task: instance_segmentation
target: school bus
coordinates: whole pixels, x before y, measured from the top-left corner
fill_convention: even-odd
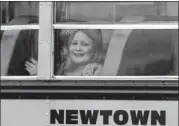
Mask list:
[[[0,36],[1,52],[1,126],[46,126],[56,125],[70,126],[95,125],[99,126],[106,125],[112,126],[117,125],[131,126],[135,125],[154,126],[178,126],[178,1],[100,1],[60,1],[56,2],[28,1],[5,1],[1,3],[1,32]],[[94,60],[99,53],[100,60]]]

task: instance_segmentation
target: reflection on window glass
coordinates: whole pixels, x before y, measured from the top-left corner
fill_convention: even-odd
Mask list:
[[[26,2],[27,1],[23,2],[16,2],[11,1],[7,2],[1,2],[1,8],[0,6],[1,12],[0,10],[1,19],[0,17],[1,21],[1,24],[6,25],[18,25],[25,24],[25,22],[23,22],[24,18],[28,18],[32,20],[32,19],[37,21],[35,22],[30,22],[33,23],[38,23],[39,9],[39,2],[30,2],[32,1]],[[19,21],[20,19],[20,23]]]
[[[178,3],[176,2],[56,2],[56,16],[55,18],[57,23],[60,22],[81,22],[86,23],[84,22],[93,23],[126,23],[122,21],[125,17],[130,17],[132,22],[133,21],[133,17],[136,16],[142,16],[143,18],[147,18],[144,16],[148,16],[150,15],[153,20],[164,20],[168,17],[171,17],[167,19],[170,20],[178,20]],[[164,17],[162,18],[159,17]]]
[[[16,75],[17,76],[29,75],[34,76],[32,75],[37,75],[37,59],[38,53],[38,31],[36,30],[10,30],[6,31],[1,31],[0,41],[1,47],[1,76],[12,76]]]
[[[119,76],[124,75],[128,76],[132,75],[149,76],[158,76],[165,75],[163,76],[177,75],[178,57],[178,46],[176,46],[178,43],[178,30],[173,30],[161,29],[159,30],[153,29],[119,30],[121,29],[111,30],[88,29],[74,30],[66,29],[61,30],[55,30],[55,75],[74,76],[103,76],[101,75],[110,76]]]

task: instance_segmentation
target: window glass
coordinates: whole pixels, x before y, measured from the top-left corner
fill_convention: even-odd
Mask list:
[[[150,16],[152,21],[153,20],[158,20],[162,21],[165,20],[174,21],[178,20],[178,2],[56,2],[55,7],[55,23],[63,22],[70,23],[126,23],[130,22],[132,23],[136,23],[133,17],[135,17],[147,19],[148,16]],[[125,21],[124,18],[129,18],[128,22]]]
[[[119,76],[124,75],[128,76],[132,75],[147,76],[163,76],[178,75],[176,69],[178,65],[178,49],[176,45],[178,44],[178,30],[166,29],[128,29],[124,30],[118,29],[109,30],[105,29],[69,29],[64,29],[62,30],[55,30],[55,75],[72,76]]]
[[[7,30],[5,31],[1,31],[0,39],[1,49],[1,76],[25,76],[29,75],[34,76],[32,75],[37,75],[37,69],[38,49],[38,30]]]
[[[28,23],[24,21],[27,17],[28,18],[31,20],[33,19],[34,21],[29,23],[38,23],[39,11],[39,2],[32,2],[30,1],[26,2],[28,1],[22,2],[16,2],[11,1],[7,2],[2,2],[0,3],[1,5],[0,9],[1,9],[0,13],[1,17],[0,20],[1,18],[1,24],[4,25],[20,25]]]

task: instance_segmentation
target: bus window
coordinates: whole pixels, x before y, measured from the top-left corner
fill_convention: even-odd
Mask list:
[[[11,1],[7,2],[1,2],[0,8],[1,8],[0,14],[1,16],[1,24],[4,25],[17,25],[17,22],[16,24],[12,23],[12,20],[20,17],[21,17],[38,18],[39,14],[39,2],[18,2]],[[37,22],[30,22],[33,23],[39,23]]]
[[[143,28],[139,29],[122,27],[120,26],[135,26],[136,24],[151,25],[152,23],[157,24],[165,24],[162,26],[174,26],[178,20],[178,6],[177,2],[53,2],[41,2],[41,7],[39,11],[39,2],[1,2],[1,18],[2,28],[0,37],[1,49],[1,75],[4,76],[24,76],[28,75],[32,76],[36,75],[40,78],[45,79],[43,78],[49,79],[53,78],[53,74],[60,76],[151,76],[178,75],[177,67],[178,61],[177,55],[178,51],[177,44],[178,46],[178,31],[171,28],[167,29],[163,28],[159,29],[154,28]],[[37,67],[38,57],[39,59],[39,74],[37,68]],[[39,43],[40,47],[38,47],[38,40],[44,44]],[[39,15],[41,20],[39,25]],[[52,61],[50,61],[54,59],[54,65]],[[46,57],[43,56],[45,52]],[[47,17],[45,14],[48,12]],[[38,48],[40,53],[38,54]]]
[[[62,29],[59,27],[55,27],[55,61],[54,70],[56,75],[79,76],[90,75],[97,76],[95,75],[110,76],[159,76],[176,75],[178,74],[175,69],[178,63],[176,56],[177,50],[174,43],[178,43],[178,39],[176,35],[179,31],[170,29],[125,29],[116,28],[108,29],[102,28],[104,29]],[[55,2],[55,26],[57,26],[60,21],[63,24],[69,23],[74,24],[91,24],[95,23],[95,25],[102,24],[137,24],[147,24],[154,23],[158,24],[163,23],[173,23],[178,21],[178,6],[177,2]],[[78,43],[77,38],[84,38],[87,42],[91,41],[94,43],[85,45],[90,48],[87,48],[82,46],[81,42]],[[102,56],[99,61],[92,58],[98,50],[102,52]],[[99,49],[98,46],[97,48],[99,39],[102,43]],[[96,74],[95,71],[97,71],[101,74]],[[85,50],[86,52],[89,55],[85,55]],[[78,70],[75,69],[79,66]],[[93,42],[97,40],[97,43]],[[81,39],[80,41],[85,41]],[[79,48],[75,50],[76,47]]]
[[[89,24],[90,23],[106,24],[107,23],[129,23],[127,22],[121,22],[121,20],[125,17],[147,16],[151,16],[151,20],[156,21],[156,19],[152,19],[153,17],[160,16],[170,16],[170,20],[178,18],[178,6],[177,2],[56,2],[55,7],[55,23],[63,22],[64,23],[81,23],[81,22]],[[136,23],[131,20],[128,21],[131,23]],[[159,18],[161,19],[159,20],[167,20]]]
[[[37,69],[32,69],[32,63],[30,62],[36,63],[37,59],[38,51],[38,30],[34,30],[34,28],[29,28],[28,27],[29,25],[34,24],[38,24],[39,22],[39,18],[38,20],[39,14],[39,2],[14,2],[10,1],[8,2],[1,2],[0,7],[1,5],[1,12],[0,10],[1,20],[1,34],[0,38],[1,50],[1,76],[17,76],[36,75],[37,73]]]
[[[103,76],[101,75],[108,76],[161,76],[178,75],[175,71],[175,66],[177,66],[177,62],[175,62],[177,50],[173,51],[174,44],[178,41],[177,35],[178,31],[170,29],[115,29],[111,30],[101,29],[80,29],[66,30],[56,30],[55,45],[55,69],[56,75],[73,76]]]
[[[8,30],[6,31],[1,31],[1,36],[0,40],[1,44],[1,75],[3,76],[7,75],[8,76],[20,76],[31,75],[35,75],[37,74],[37,70],[35,66],[33,69],[33,64],[35,64],[38,58],[38,31],[36,30]]]

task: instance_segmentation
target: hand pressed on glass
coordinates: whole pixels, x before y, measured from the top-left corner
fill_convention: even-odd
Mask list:
[[[32,58],[28,61],[26,61],[25,65],[26,69],[29,73],[31,75],[37,75],[37,68],[38,64],[36,60]]]

